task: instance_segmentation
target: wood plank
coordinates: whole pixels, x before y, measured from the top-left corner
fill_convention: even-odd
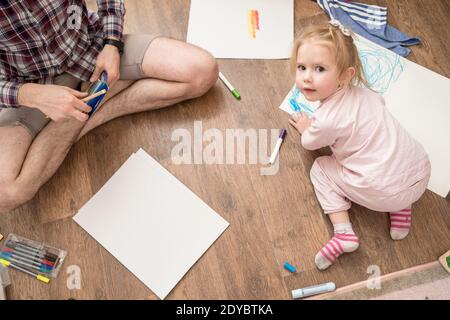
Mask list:
[[[450,196],[444,199],[428,191],[413,207],[413,225],[411,235],[397,243],[390,239],[388,216],[353,204],[350,214],[355,230],[361,239],[361,247],[353,254],[345,255],[327,271],[318,271],[314,264],[314,255],[332,234],[331,224],[318,205],[309,177],[309,172],[315,158],[330,153],[327,148],[312,153],[301,147],[299,135],[287,124],[288,116],[278,106],[292,86],[294,78],[287,60],[242,60],[220,59],[218,63],[220,68],[242,95],[242,100],[237,102],[220,81],[204,97],[183,102],[169,108],[123,117],[95,129],[75,145],[57,173],[29,203],[7,214],[0,215],[0,232],[6,236],[12,232],[65,249],[69,254],[58,278],[47,286],[19,272],[11,271],[13,285],[7,290],[11,299],[158,299],[155,295],[71,219],[77,210],[100,189],[129,156],[141,147],[145,150],[229,222],[230,226],[192,268],[169,295],[167,299],[291,299],[290,290],[333,280],[339,287],[368,279],[367,266],[378,265],[384,274],[432,261],[450,248]],[[204,164],[175,165],[171,159],[171,151],[178,142],[170,140],[174,131],[181,128],[194,135],[194,121],[201,121],[204,131],[216,128],[225,137],[226,129],[261,130],[288,128],[288,136],[281,149],[279,172],[271,176],[261,176],[261,163],[231,164]],[[446,76],[450,76],[450,34],[438,30],[449,30],[449,3],[444,0],[360,0],[362,2],[388,6],[389,23],[408,34],[420,36],[424,45],[413,46],[409,59]],[[150,0],[127,0],[126,32],[140,32],[159,33],[179,39],[186,39],[190,2],[186,0],[162,1]],[[329,19],[315,3],[308,0],[295,0],[295,35],[310,24],[323,23]],[[72,265],[80,266],[82,273],[82,290],[68,290],[66,269]],[[286,260],[294,264],[299,272],[292,275],[281,267]],[[95,0],[87,0],[90,6],[95,9]]]

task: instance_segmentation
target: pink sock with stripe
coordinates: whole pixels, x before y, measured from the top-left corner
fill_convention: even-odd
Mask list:
[[[400,240],[405,238],[409,233],[411,225],[411,218],[412,210],[411,212],[411,206],[402,210],[389,213],[390,217],[390,235],[393,240]]]
[[[335,262],[338,257],[344,253],[354,252],[359,246],[359,239],[355,234],[352,228],[351,223],[334,224],[334,235],[331,239],[317,254],[315,258],[315,262],[319,270],[325,270]]]

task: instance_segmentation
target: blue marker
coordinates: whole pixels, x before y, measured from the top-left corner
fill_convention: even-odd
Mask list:
[[[18,256],[5,252],[0,253],[0,258],[2,258],[7,261],[17,263],[15,264],[34,269],[35,270],[45,273],[49,273],[51,272],[53,268],[44,264],[41,264],[37,262]]]
[[[287,262],[284,263],[284,268],[291,272],[291,273],[295,273],[297,272],[296,268]]]

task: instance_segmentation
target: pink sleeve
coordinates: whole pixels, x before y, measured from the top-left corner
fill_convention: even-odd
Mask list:
[[[336,138],[335,130],[329,125],[316,119],[313,116],[313,120],[310,127],[303,132],[301,139],[302,144],[305,149],[312,150],[320,149],[320,148],[332,145],[335,141],[337,137]]]

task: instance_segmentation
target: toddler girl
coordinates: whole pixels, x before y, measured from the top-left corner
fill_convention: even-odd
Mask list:
[[[411,204],[420,198],[427,186],[430,175],[430,165],[428,157],[422,146],[415,140],[409,134],[389,112],[381,95],[369,89],[363,74],[363,70],[351,32],[335,21],[331,21],[328,26],[308,28],[296,41],[292,58],[296,68],[296,85],[308,101],[320,101],[320,105],[310,119],[303,113],[294,113],[289,121],[300,132],[302,146],[310,151],[330,145],[333,155],[316,158],[310,174],[316,195],[324,212],[328,215],[334,227],[334,237],[316,254],[315,261],[318,268],[322,270],[328,268],[341,254],[355,251],[359,246],[359,240],[352,228],[348,213],[352,201],[372,210],[390,213],[390,235],[395,241],[407,237],[411,224]]]

